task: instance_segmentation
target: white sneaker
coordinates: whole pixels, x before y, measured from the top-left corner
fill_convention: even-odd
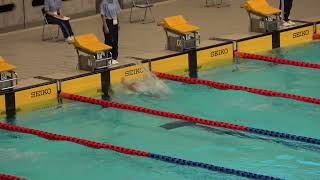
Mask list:
[[[285,21],[283,21],[282,24],[283,27],[290,27],[291,25],[291,24]]]
[[[111,65],[117,64],[120,63],[116,60],[111,60]]]
[[[286,22],[288,23],[292,26],[296,25],[296,23],[290,20]]]
[[[74,42],[74,38],[75,37],[72,36],[68,37],[65,41],[70,44],[72,44]]]

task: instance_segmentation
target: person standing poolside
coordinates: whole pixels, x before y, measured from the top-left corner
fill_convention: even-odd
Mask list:
[[[60,27],[62,32],[65,39],[68,43],[72,43],[74,40],[74,34],[72,30],[71,26],[69,22],[70,18],[63,15],[62,12],[62,1],[60,0],[45,0],[44,3],[44,9],[46,18],[49,24],[58,24]]]
[[[291,26],[295,25],[295,23],[289,19],[290,14],[292,7],[293,4],[293,0],[280,0],[280,8],[278,8],[282,10],[283,19],[282,24],[285,27]]]
[[[118,41],[119,23],[119,19],[118,17],[121,10],[118,0],[103,0],[101,3],[100,8],[100,12],[102,20],[103,25],[103,29],[105,40],[105,44],[106,44],[112,47],[112,58],[117,61],[118,55]]]

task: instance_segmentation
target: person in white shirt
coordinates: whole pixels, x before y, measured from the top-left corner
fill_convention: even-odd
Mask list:
[[[58,24],[60,27],[62,32],[65,39],[68,43],[72,43],[74,40],[74,34],[73,32],[70,24],[69,21],[70,18],[67,17],[62,14],[62,1],[60,0],[45,0],[44,3],[44,12],[47,20],[49,24]]]

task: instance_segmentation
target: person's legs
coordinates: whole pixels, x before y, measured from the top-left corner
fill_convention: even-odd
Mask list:
[[[285,20],[286,22],[290,20],[289,19],[290,13],[292,8],[293,0],[284,0],[284,16],[283,14],[284,18],[284,22]]]
[[[280,0],[279,3],[280,1],[279,5],[279,9],[282,10],[282,5],[284,0]]]
[[[109,33],[107,34],[105,34],[105,44],[106,44],[112,47],[112,51],[111,49],[112,55],[112,57],[115,61],[118,57],[118,25],[113,25],[113,20],[111,20],[107,19],[106,21],[108,29],[109,29]]]
[[[107,19],[106,22],[107,26],[109,30],[109,32],[108,33],[104,33],[105,41],[103,42],[107,45],[111,46],[112,48],[112,38],[110,28],[112,28],[112,26],[110,24],[110,20]]]
[[[71,27],[69,23],[69,21],[66,21],[58,19],[59,24],[61,24],[60,27],[63,28],[66,33],[67,38],[73,36],[73,33]]]
[[[113,50],[114,48],[113,54],[113,58],[115,61],[118,57],[118,25],[114,25],[113,32]]]
[[[280,1],[279,6],[280,11],[281,9],[281,14],[280,18],[284,17],[283,16],[283,7],[282,9],[284,0],[280,0],[279,3]]]
[[[65,25],[68,31],[68,34],[71,36],[75,35],[74,34],[71,27],[69,20],[65,21],[62,22],[65,24]]]
[[[49,24],[55,24],[59,25],[65,39],[69,37],[69,35],[67,27],[63,22],[63,20],[61,20],[52,16],[47,15],[46,18]]]

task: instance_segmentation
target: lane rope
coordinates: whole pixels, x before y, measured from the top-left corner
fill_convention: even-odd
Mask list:
[[[0,180],[27,180],[27,179],[19,177],[6,174],[1,174],[0,172]]]
[[[78,95],[61,92],[59,96],[66,99],[82,102],[98,105],[105,107],[110,107],[138,112],[142,112],[148,114],[170,118],[178,119],[195,123],[202,124],[209,126],[217,127],[234,130],[237,130],[260,135],[289,140],[302,142],[311,144],[320,145],[320,140],[318,139],[307,137],[272,131],[261,129],[253,128],[245,126],[216,121],[214,120],[209,120],[201,118],[175,113],[157,110],[138,106],[120,103],[99,99],[92,98]]]
[[[217,82],[209,80],[204,80],[176,75],[166,73],[154,72],[159,78],[180,82],[191,84],[205,85],[213,88],[225,90],[236,90],[249,92],[255,94],[256,94],[273,97],[279,97],[288,99],[292,99],[298,101],[310,103],[315,104],[320,104],[320,99],[311,97],[297,95],[293,94],[285,93],[274,91],[256,88],[225,83]]]
[[[254,60],[258,60],[275,63],[279,64],[283,64],[288,65],[302,67],[309,68],[320,69],[320,64],[308,62],[304,62],[282,58],[267,56],[255,54],[248,53],[242,52],[237,52],[237,51],[233,54],[238,58],[242,58]]]
[[[280,180],[280,178],[273,177],[239,170],[232,169],[205,163],[186,160],[168,156],[161,155],[139,150],[137,150],[105,143],[99,142],[68,136],[47,132],[40,130],[33,129],[4,123],[0,123],[0,128],[8,131],[34,135],[45,139],[57,141],[66,141],[78,144],[89,147],[89,148],[104,149],[110,150],[125,154],[146,157],[174,164],[195,167],[217,172],[227,174],[253,179],[266,180]],[[20,180],[15,178],[12,180]],[[9,177],[8,175],[3,177]],[[0,178],[1,180],[1,175]],[[7,179],[10,180],[12,179]]]

